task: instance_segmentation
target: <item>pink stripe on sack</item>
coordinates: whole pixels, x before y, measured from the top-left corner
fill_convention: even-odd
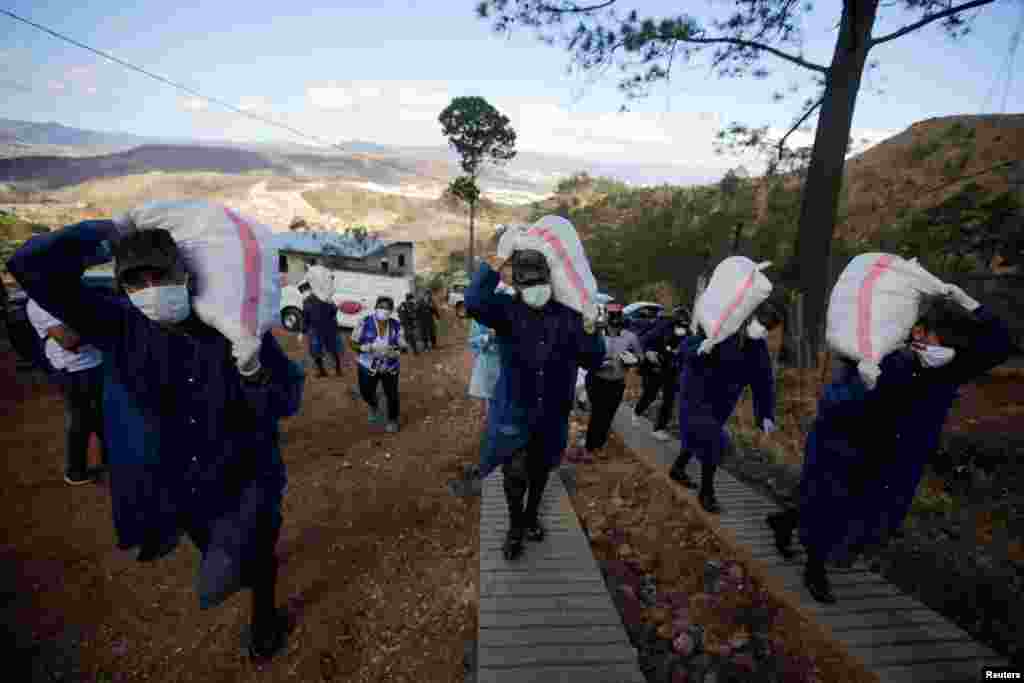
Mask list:
[[[590,301],[589,296],[583,284],[579,273],[573,268],[571,259],[565,249],[561,240],[547,228],[539,227],[533,227],[528,230],[527,234],[539,236],[552,246],[562,263],[564,270],[568,273],[572,285],[577,291],[580,296],[584,307]]]
[[[239,238],[242,244],[245,275],[245,280],[241,316],[241,322],[244,329],[255,337],[257,333],[257,315],[261,290],[260,284],[262,263],[260,246],[248,222],[230,209],[225,208],[225,213],[238,229]]]
[[[744,282],[728,307],[714,324],[711,336],[712,339],[716,337],[721,328],[724,323],[738,307],[742,301],[746,293],[752,286],[756,275],[758,271],[754,270]]]
[[[882,255],[873,265],[867,276],[861,284],[858,294],[858,327],[857,332],[859,353],[866,359],[878,360],[874,358],[871,340],[871,313],[874,285],[893,261],[892,255]]]

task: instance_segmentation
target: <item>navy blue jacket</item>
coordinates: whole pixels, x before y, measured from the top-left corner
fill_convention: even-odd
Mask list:
[[[271,334],[264,335],[260,353],[261,364],[269,371],[270,381],[259,386],[241,382],[228,339],[193,316],[180,326],[164,326],[150,320],[125,297],[83,286],[81,278],[86,268],[110,260],[109,241],[117,236],[112,221],[88,221],[31,239],[9,259],[8,268],[30,296],[104,352],[106,373],[104,415],[113,513],[119,546],[126,549],[145,543],[164,543],[177,536],[185,514],[194,522],[211,522],[225,515],[237,517],[240,507],[253,512],[279,505],[286,473],[279,452],[278,419],[295,414],[301,403],[304,375],[301,367],[290,361]],[[238,519],[233,524],[245,526],[254,520]]]
[[[678,362],[680,366],[679,418],[682,444],[704,462],[718,464],[729,448],[729,438],[723,427],[732,414],[744,390],[749,385],[752,389],[755,416],[759,427],[766,418],[774,421],[775,394],[773,369],[766,341],[740,337],[746,332],[740,331],[715,346],[710,354],[698,355],[697,350],[704,339],[703,334],[689,335],[680,346]]]
[[[465,307],[469,316],[495,331],[501,364],[494,400],[488,414],[488,445],[481,462],[481,475],[485,477],[533,438],[539,439],[548,463],[552,467],[559,463],[568,439],[568,418],[573,405],[578,367],[594,370],[600,367],[605,358],[605,346],[601,335],[585,333],[581,314],[553,300],[539,310],[534,310],[518,299],[495,291],[499,281],[499,274],[483,263],[465,294]]]
[[[673,318],[663,318],[658,320],[649,328],[639,336],[640,343],[645,352],[652,351],[658,353],[663,368],[668,368],[675,364],[681,339],[677,338],[674,333],[676,322]]]
[[[315,294],[310,293],[303,302],[303,329],[305,333],[312,335],[314,334],[323,339],[335,339],[338,333],[336,315],[337,317],[337,307],[332,303],[321,300]]]
[[[968,348],[960,349],[950,363],[940,368],[924,369],[913,352],[903,349],[890,353],[880,362],[881,372],[876,388],[868,391],[853,363],[843,363],[819,400],[816,418],[807,439],[801,485],[802,541],[826,557],[840,554],[849,544],[873,543],[903,523],[927,463],[937,450],[943,426],[963,384],[1006,361],[1014,347],[1007,325],[982,305],[973,314],[980,327]],[[853,479],[867,470],[872,479],[865,488],[853,486]]]

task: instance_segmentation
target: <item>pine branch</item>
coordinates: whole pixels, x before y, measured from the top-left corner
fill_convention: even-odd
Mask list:
[[[996,0],[974,0],[958,6],[950,8],[940,12],[926,16],[919,21],[904,27],[889,34],[873,39],[869,43],[869,48],[898,38],[923,27],[935,21],[952,16],[963,11],[990,4]]]
[[[582,7],[575,5],[565,8],[561,8],[545,4],[539,4],[537,8],[538,12],[546,12],[556,14],[569,14],[586,13],[603,9],[612,5],[618,0],[608,0],[597,5]]]
[[[684,37],[678,39],[684,42],[699,44],[717,44],[724,43],[764,51],[804,68],[822,73],[828,74],[828,67],[813,63],[770,46],[755,42],[740,39],[720,37],[716,38],[700,38]],[[995,0],[983,0],[990,3]]]
[[[820,107],[824,99],[823,95],[819,100],[807,109],[804,113],[785,134],[780,140],[778,144],[778,158],[781,159],[782,153],[785,143],[789,136],[799,128],[810,115]]]

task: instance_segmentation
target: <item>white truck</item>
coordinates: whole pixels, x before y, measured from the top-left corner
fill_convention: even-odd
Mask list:
[[[332,270],[335,286],[334,303],[338,306],[337,322],[339,327],[353,329],[361,318],[372,311],[378,296],[390,296],[394,301],[396,311],[405,299],[406,294],[415,292],[414,276],[395,276],[345,270]],[[297,284],[283,287],[281,293],[281,321],[283,326],[290,331],[297,332],[302,330],[303,302],[308,292],[306,280],[304,279]]]

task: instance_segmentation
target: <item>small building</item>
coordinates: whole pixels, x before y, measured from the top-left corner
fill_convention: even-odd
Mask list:
[[[415,275],[414,251],[412,241],[386,241],[373,234],[363,237],[327,232],[290,232],[274,234],[279,252],[279,270],[284,285],[294,285],[303,279],[309,266],[321,265],[330,269],[389,275],[397,277],[410,277]]]

